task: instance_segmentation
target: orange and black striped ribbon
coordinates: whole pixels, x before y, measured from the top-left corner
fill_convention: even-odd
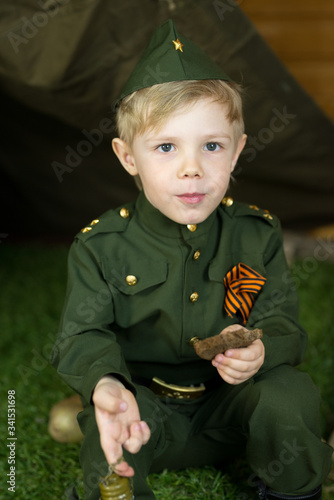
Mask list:
[[[226,290],[226,295],[224,303],[224,308],[230,317],[236,316],[239,311],[244,324],[246,324],[251,310],[255,301],[255,295],[260,292],[267,278],[265,278],[248,266],[242,263],[239,263],[228,272],[224,278],[224,283]]]

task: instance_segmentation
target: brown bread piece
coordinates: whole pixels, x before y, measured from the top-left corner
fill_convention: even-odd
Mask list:
[[[237,325],[233,325],[226,328],[218,335],[201,340],[195,341],[193,344],[196,352],[198,356],[206,360],[212,360],[217,354],[222,353],[230,349],[245,347],[251,344],[254,340],[262,338],[263,334],[261,329],[248,330],[241,326]]]

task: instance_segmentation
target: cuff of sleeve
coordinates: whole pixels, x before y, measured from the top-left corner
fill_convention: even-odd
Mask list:
[[[131,381],[131,377],[130,374],[120,373],[116,373],[108,367],[99,364],[92,366],[86,375],[83,381],[82,388],[82,395],[86,403],[92,404],[92,395],[97,384],[101,378],[107,375],[111,375],[113,376],[122,382],[126,389],[130,390],[136,396],[136,391],[135,387]]]

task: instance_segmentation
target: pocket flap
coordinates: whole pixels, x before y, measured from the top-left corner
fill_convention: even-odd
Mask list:
[[[108,259],[104,259],[102,266],[104,278],[108,282],[109,286],[113,287],[124,294],[129,295],[133,295],[160,284],[166,281],[168,272],[168,263],[165,261],[153,261],[146,259],[142,260],[138,259],[131,263],[126,263],[122,260],[118,261],[113,260],[111,264]]]

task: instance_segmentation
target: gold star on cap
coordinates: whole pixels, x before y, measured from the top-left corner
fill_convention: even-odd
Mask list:
[[[183,45],[178,38],[177,38],[176,42],[174,39],[173,41],[175,48],[175,50],[181,50],[179,51],[183,52]]]

